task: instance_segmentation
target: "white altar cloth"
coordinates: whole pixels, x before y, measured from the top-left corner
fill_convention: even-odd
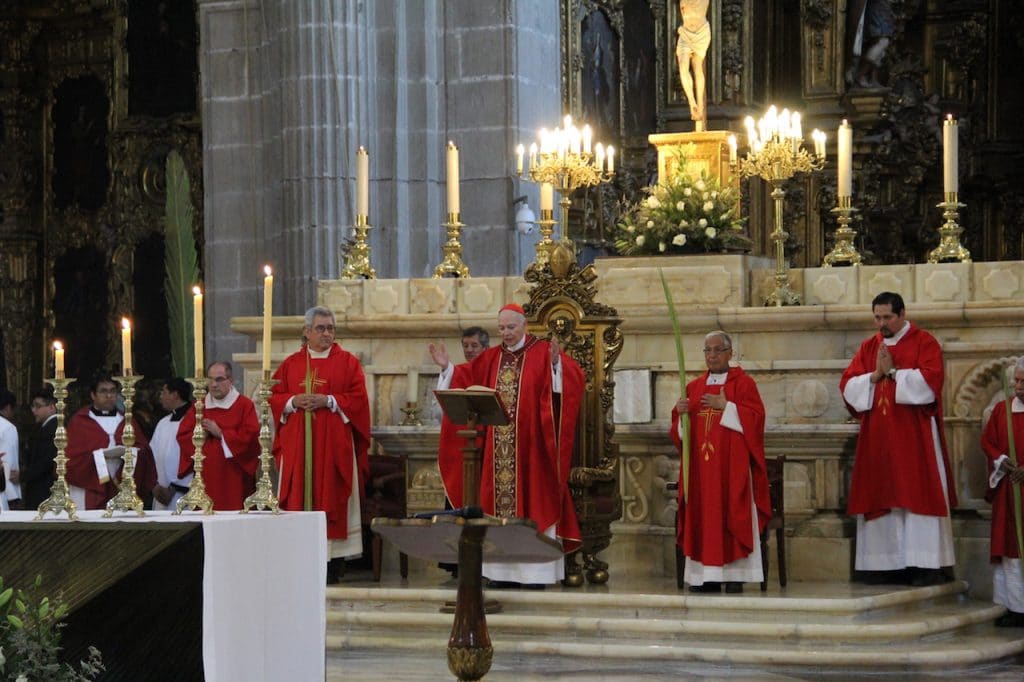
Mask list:
[[[267,513],[220,512],[208,517],[194,511],[173,517],[170,511],[147,511],[144,517],[120,513],[110,519],[102,519],[102,510],[79,511],[80,521],[94,523],[202,523],[204,542],[203,596],[203,662],[206,682],[234,682],[321,681],[325,678],[326,614],[325,589],[327,552],[325,515],[320,512],[283,512],[275,517]],[[35,511],[0,513],[0,522],[31,522],[36,515]],[[60,517],[49,515],[41,524],[70,523],[65,514]]]

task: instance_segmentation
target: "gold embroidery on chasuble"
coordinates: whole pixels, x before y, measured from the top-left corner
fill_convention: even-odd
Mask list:
[[[709,460],[711,456],[715,454],[715,448],[711,436],[712,429],[720,420],[723,411],[708,407],[698,412],[697,416],[700,427],[701,439],[701,448],[700,453],[705,461]]]
[[[496,389],[508,413],[509,424],[493,428],[493,451],[494,511],[495,516],[505,518],[517,516],[517,504],[516,431],[515,427],[518,404],[519,387],[525,347],[514,354],[503,350],[497,374]]]

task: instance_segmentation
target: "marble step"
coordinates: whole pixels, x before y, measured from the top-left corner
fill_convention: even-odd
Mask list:
[[[575,616],[540,614],[527,612],[491,614],[487,618],[488,629],[494,635],[509,633],[567,637],[604,636],[638,639],[656,637],[663,641],[679,641],[694,637],[737,639],[770,639],[791,642],[823,641],[828,642],[889,642],[934,636],[977,625],[990,623],[1005,611],[991,604],[975,603],[967,605],[951,604],[937,605],[912,617],[873,622],[818,622],[806,613],[797,621],[768,617],[751,620],[717,619],[707,616],[697,619],[681,614],[675,617],[641,618],[579,615]],[[409,634],[424,630],[445,631],[451,629],[452,615],[439,613],[371,610],[330,610],[327,615],[328,631],[337,634],[360,631]]]
[[[1024,653],[1024,641],[1019,634],[986,626],[972,631],[931,641],[920,640],[908,645],[850,646],[797,646],[782,642],[709,642],[701,640],[669,644],[658,641],[640,642],[625,642],[608,637],[602,640],[576,640],[503,636],[490,638],[495,650],[505,656],[560,656],[592,660],[687,661],[723,665],[825,667],[833,671],[845,668],[868,668],[880,671],[931,668],[947,671],[1003,660]],[[354,650],[398,651],[445,656],[448,632],[397,639],[374,634],[327,634],[327,651]]]

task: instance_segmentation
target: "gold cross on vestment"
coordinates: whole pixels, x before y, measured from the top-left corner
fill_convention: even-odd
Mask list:
[[[309,378],[308,391],[311,393],[317,393],[319,387],[326,384],[327,380],[319,377],[318,369],[313,367]]]
[[[721,414],[724,411],[710,407],[706,407],[697,413],[698,420],[702,427],[702,439],[701,452],[705,461],[709,460],[710,456],[714,454],[715,448],[710,437],[715,415]]]

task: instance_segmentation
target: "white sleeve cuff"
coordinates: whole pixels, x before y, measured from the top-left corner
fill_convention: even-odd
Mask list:
[[[556,365],[552,364],[552,389],[553,393],[562,393],[562,382],[561,361]]]
[[[867,373],[851,378],[846,384],[843,391],[843,396],[847,403],[857,412],[864,412],[870,410],[873,403],[875,385],[870,382],[871,374]]]
[[[733,402],[729,401],[728,400],[720,422],[721,426],[735,431],[743,434],[743,428],[739,418],[737,407]]]
[[[1006,461],[1010,458],[1005,454],[1003,454],[993,462],[993,471],[989,479],[989,488],[995,488],[1006,474],[1001,469],[1002,461]]]
[[[454,372],[454,366],[450,361],[447,366],[439,373],[437,381],[437,390],[446,390],[450,387]]]
[[[233,454],[228,445],[226,439],[222,436],[220,437],[220,441],[225,459],[233,459]]]
[[[918,369],[897,369],[896,374],[896,389],[895,402],[899,404],[920,405],[927,405],[935,402],[936,396]]]
[[[94,460],[94,465],[96,473],[100,483],[104,484],[110,481],[110,476],[107,465],[107,461],[103,449],[97,449],[92,452]]]

